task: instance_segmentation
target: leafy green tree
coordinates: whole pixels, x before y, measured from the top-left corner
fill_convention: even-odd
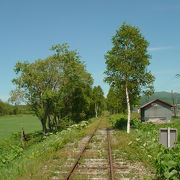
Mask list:
[[[94,86],[93,91],[93,96],[94,106],[95,116],[97,119],[98,115],[99,114],[102,112],[104,104],[104,93],[101,87],[98,85],[99,86]]]
[[[0,102],[0,115],[4,115],[6,111],[5,108],[5,104],[1,99]]]
[[[122,101],[122,97],[120,91],[117,90],[117,88],[114,88],[111,86],[107,95],[106,101],[107,105],[107,110],[112,114],[119,113],[123,112],[123,107],[125,107],[121,104],[125,101]]]
[[[90,91],[92,90],[87,87],[86,88],[84,87],[78,87],[80,88],[76,88],[73,93],[72,100],[72,118],[75,122],[79,122],[79,121],[87,119],[89,116],[89,112],[92,99],[91,100],[92,96],[91,96],[88,91],[90,90]]]
[[[152,82],[153,84],[154,79],[153,75],[147,70],[147,66],[150,64],[149,60],[151,56],[147,52],[148,43],[141,34],[139,29],[130,25],[123,23],[119,30],[117,30],[115,35],[112,38],[113,47],[105,56],[107,68],[105,72],[106,76],[105,81],[115,86],[121,86],[121,88],[125,90],[126,94],[127,107],[128,111],[127,133],[131,132],[130,131],[130,114],[131,112],[130,107],[130,103],[132,102],[130,98],[130,94],[132,94],[136,97],[138,97],[141,91],[148,93],[150,93],[153,91],[153,87]],[[134,99],[133,100],[135,103]]]
[[[17,114],[17,107],[10,104],[2,101],[1,99],[0,101],[0,115],[8,115]]]
[[[106,101],[108,110],[111,114],[120,113],[126,114],[127,110],[126,93],[124,89],[120,86],[112,86],[111,84],[109,91],[107,95]],[[129,90],[130,94],[129,94],[131,101],[130,105],[132,109],[134,105],[138,103],[139,103],[140,97],[138,96],[134,96],[133,90]]]
[[[10,99],[9,97],[8,102],[16,105],[19,105],[24,102],[25,104],[26,102],[24,96],[24,90],[23,92],[20,88],[16,88],[16,89],[10,92]]]
[[[85,65],[80,61],[80,57],[76,51],[72,51],[70,52],[66,49],[59,45],[57,45],[52,47],[52,51],[53,50],[56,52],[55,57],[64,63],[62,67],[63,71],[63,83],[62,87],[59,92],[60,92],[61,96],[61,102],[63,102],[63,106],[61,116],[70,120],[70,119],[76,122],[80,121],[88,117],[88,113],[90,104],[91,95],[88,91],[92,88],[93,80],[90,73],[87,72],[86,69]],[[66,54],[66,56],[63,55]]]
[[[77,103],[83,102],[73,102],[73,96],[79,88],[84,92],[87,86],[91,87],[93,80],[90,74],[86,72],[85,65],[80,61],[80,57],[76,51],[70,50],[67,44],[60,45],[58,44],[50,49],[56,51],[54,55],[50,56],[43,60],[37,60],[32,63],[26,61],[22,63],[21,62],[17,62],[15,67],[15,71],[19,77],[13,79],[13,83],[24,93],[24,97],[31,106],[37,116],[40,120],[43,128],[43,133],[45,134],[47,130],[47,119],[48,121],[48,126],[51,131],[55,125],[56,128],[57,126],[64,117],[67,120],[69,120],[73,117],[75,117],[73,107],[75,110]],[[78,113],[83,116],[83,114],[86,108],[81,103],[81,110],[78,109]],[[12,92],[12,95],[19,93]]]
[[[26,61],[22,63],[20,62],[16,63],[15,70],[16,74],[20,74],[17,78],[13,79],[13,83],[20,89],[24,91],[24,95],[30,105],[35,112],[37,116],[40,120],[42,124],[44,135],[47,131],[46,127],[46,123],[47,117],[49,112],[51,99],[53,95],[52,93],[54,90],[55,92],[58,87],[61,80],[61,73],[59,73],[59,69],[60,67],[58,62],[55,58],[51,57],[49,57],[44,60],[38,60],[33,63],[30,63]]]

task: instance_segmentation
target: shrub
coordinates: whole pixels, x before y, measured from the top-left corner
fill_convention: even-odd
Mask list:
[[[110,116],[110,122],[112,126],[113,127],[117,129],[122,129],[120,130],[125,129],[126,129],[127,125],[127,116],[125,115],[120,114],[117,114]]]
[[[171,149],[167,148],[162,145],[161,145],[159,149],[159,153],[157,154],[156,163],[157,174],[163,179],[169,179],[176,180],[180,179],[180,144],[176,144],[176,147],[175,147]]]

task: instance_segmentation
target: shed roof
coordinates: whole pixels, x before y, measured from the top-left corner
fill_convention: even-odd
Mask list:
[[[159,101],[171,107],[173,107],[173,105],[167,103],[159,99],[157,99],[155,100],[150,102],[140,107],[142,109],[148,106],[157,101]]]

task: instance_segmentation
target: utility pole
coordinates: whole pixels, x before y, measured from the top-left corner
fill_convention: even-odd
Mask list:
[[[173,90],[171,90],[172,100],[173,105],[174,109],[174,116],[176,119],[176,109],[174,101],[174,94]]]

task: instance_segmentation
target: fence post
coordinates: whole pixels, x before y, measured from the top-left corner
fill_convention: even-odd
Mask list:
[[[167,144],[169,148],[170,146],[170,127],[168,127],[167,138]]]
[[[24,145],[24,139],[25,135],[24,130],[22,127],[21,134],[21,144],[24,151],[25,146]]]

